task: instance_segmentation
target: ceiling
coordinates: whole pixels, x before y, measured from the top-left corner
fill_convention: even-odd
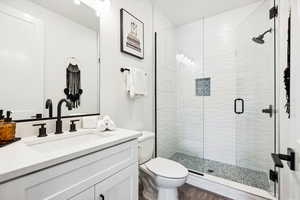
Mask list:
[[[54,0],[29,0],[43,7],[55,12],[68,18],[82,25],[94,30],[98,31],[99,21],[98,22],[99,19],[96,15],[95,11],[91,8],[87,6],[83,3],[80,4],[82,5],[75,5],[73,1],[74,0],[58,0],[60,1]]]
[[[207,17],[216,15],[225,11],[237,8],[251,4],[263,0],[153,0],[154,4],[158,6],[172,22],[176,25],[180,25],[188,23],[194,21],[203,17]]]

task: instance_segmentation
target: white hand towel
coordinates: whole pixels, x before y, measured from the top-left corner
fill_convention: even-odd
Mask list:
[[[97,126],[97,130],[104,131],[106,131],[107,128],[104,121],[103,120],[99,120]]]
[[[103,120],[104,121],[106,126],[108,130],[115,130],[116,129],[116,125],[115,124],[111,119],[109,116],[105,116]]]
[[[131,71],[125,71],[126,75],[126,90],[131,98],[134,98],[135,96],[135,89],[134,78],[135,70],[132,68],[127,68]]]
[[[148,75],[147,74],[144,70],[140,69],[134,69],[134,73],[133,75],[134,79],[134,83],[135,95],[147,96],[147,79]]]
[[[103,116],[103,118],[102,116],[98,122],[97,127],[98,130],[103,131],[110,130],[112,131],[116,129],[116,125],[115,124],[111,119],[109,116]]]

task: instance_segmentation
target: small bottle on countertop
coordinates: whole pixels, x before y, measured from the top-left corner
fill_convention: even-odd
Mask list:
[[[3,114],[4,111],[2,110],[0,110],[0,123],[3,122],[4,122],[4,118],[5,116]]]
[[[14,140],[15,138],[16,127],[16,123],[12,121],[11,115],[12,113],[11,111],[7,111],[6,116],[4,119],[4,122],[1,122],[0,125],[0,141],[4,142]]]
[[[2,126],[3,122],[4,122],[4,118],[5,116],[3,114],[4,111],[2,110],[0,110],[0,144],[2,141],[2,133],[4,130],[4,126]]]

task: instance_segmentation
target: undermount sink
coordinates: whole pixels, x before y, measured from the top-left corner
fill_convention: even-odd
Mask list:
[[[81,145],[92,143],[99,140],[100,139],[106,138],[111,136],[110,132],[101,132],[93,130],[81,130],[83,131],[78,131],[73,133],[67,132],[64,133],[59,135],[52,134],[44,138],[33,138],[25,140],[25,144],[34,150],[43,153],[51,153],[59,151],[62,151],[75,148]]]

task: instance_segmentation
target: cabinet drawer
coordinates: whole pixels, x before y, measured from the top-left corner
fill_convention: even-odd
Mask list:
[[[137,140],[136,140],[108,148],[108,149],[93,153],[80,158],[69,161],[52,167],[23,177],[4,184],[0,185],[0,194],[1,200],[64,200],[72,198],[75,195],[86,190],[96,184],[131,165],[137,165],[138,154],[137,151]]]

